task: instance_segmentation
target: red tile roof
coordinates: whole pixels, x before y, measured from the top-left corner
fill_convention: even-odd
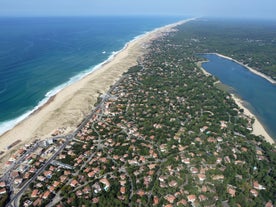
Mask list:
[[[51,192],[50,191],[46,191],[43,195],[42,197],[43,199],[47,199],[49,196]]]

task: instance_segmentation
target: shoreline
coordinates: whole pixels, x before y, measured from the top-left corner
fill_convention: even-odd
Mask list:
[[[117,51],[113,52],[112,53],[107,59],[100,63],[94,66],[91,66],[90,69],[85,70],[74,76],[69,79],[69,81],[63,83],[53,88],[45,94],[45,98],[42,99],[34,108],[15,118],[4,122],[2,123],[7,123],[7,129],[2,132],[0,127],[0,140],[2,135],[3,136],[7,133],[26,119],[31,116],[38,111],[39,111],[44,107],[60,92],[67,87],[81,80],[87,76],[88,76],[94,72],[102,67],[103,67],[115,58],[117,54],[126,49],[131,42],[136,40],[145,35],[148,33],[152,32],[156,29],[153,30],[137,36],[125,43],[125,44],[122,48]],[[9,122],[13,122],[10,125]],[[155,28],[158,29],[160,28]]]
[[[45,98],[42,99],[34,108],[27,111],[23,114],[15,118],[2,122],[3,125],[7,124],[6,125],[6,129],[2,130],[2,128],[0,128],[0,140],[2,135],[4,135],[22,122],[30,116],[37,112],[38,111],[43,107],[48,104],[49,100],[51,99],[65,88],[81,80],[92,73],[104,66],[115,58],[117,54],[124,50],[128,47],[128,45],[140,38],[144,37],[148,34],[156,32],[161,29],[166,29],[166,27],[170,27],[171,28],[195,19],[197,18],[190,18],[190,19],[178,21],[178,22],[166,25],[152,30],[136,36],[124,44],[124,46],[120,49],[116,51],[112,52],[112,54],[105,60],[94,66],[91,66],[89,69],[82,71],[78,74],[70,78],[69,81],[63,83],[53,88],[45,94]]]
[[[0,149],[3,153],[0,158],[2,164],[4,163],[7,155],[25,144],[33,142],[36,138],[42,140],[51,137],[51,135],[56,129],[64,128],[63,134],[65,135],[75,130],[77,126],[89,112],[93,109],[99,95],[100,94],[104,94],[121,76],[125,72],[131,67],[137,64],[137,59],[143,56],[147,51],[147,45],[155,39],[173,31],[174,27],[195,19],[191,18],[157,28],[149,32],[135,37],[124,45],[124,47],[99,65],[90,72],[80,79],[68,85],[52,96],[41,106],[36,109],[27,117],[12,128],[0,136]],[[5,148],[15,142],[21,139],[21,143],[8,150]]]
[[[271,83],[274,84],[276,84],[276,81],[274,80],[270,77],[252,68],[247,65],[243,64],[243,63],[228,56],[223,55],[219,53],[203,53],[206,54],[214,54],[218,56],[229,60],[237,63],[244,67],[253,73],[265,79]]]
[[[251,133],[257,136],[261,135],[262,136],[264,137],[264,141],[265,140],[271,144],[275,144],[275,140],[268,134],[264,127],[256,116],[256,115],[251,112],[244,104],[244,101],[236,96],[235,94],[231,93],[230,94],[232,98],[239,107],[240,108],[244,110],[244,114],[252,118],[254,118],[254,122],[252,126],[253,129]],[[197,64],[203,72],[204,74],[209,76],[212,75],[212,74],[207,71],[202,67],[202,63],[207,62],[205,61],[201,61],[197,63]],[[227,56],[220,55],[216,53],[204,53],[207,54],[215,54],[221,57],[225,58]],[[239,64],[241,64],[237,61],[234,62],[236,62]]]
[[[252,134],[259,136],[259,135],[263,136],[265,140],[271,144],[274,144],[275,142],[272,137],[268,134],[264,127],[256,116],[246,107],[245,108],[244,101],[242,99],[238,98],[235,94],[231,94],[231,95],[235,102],[240,108],[244,110],[244,114],[252,118],[254,118],[254,122],[252,126],[253,129]]]

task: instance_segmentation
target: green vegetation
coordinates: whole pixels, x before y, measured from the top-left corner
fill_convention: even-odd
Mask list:
[[[192,48],[195,55],[198,53],[219,53],[233,58],[269,76],[276,81],[276,50],[275,52],[276,44],[276,25],[275,21],[247,20],[212,20],[200,19],[198,20],[189,22],[179,27],[180,30],[186,32],[178,33],[177,37],[186,43],[185,47]]]
[[[251,134],[252,119],[243,114],[228,93],[216,87],[216,79],[210,76],[205,76],[195,63],[199,59],[195,55],[197,51],[188,36],[186,27],[198,27],[198,22],[179,27],[179,31],[154,41],[148,49],[149,51],[138,65],[130,69],[112,91],[108,94],[110,98],[97,112],[77,136],[75,140],[71,142],[61,154],[59,160],[74,167],[74,170],[66,170],[61,167],[50,166],[47,170],[52,173],[51,177],[39,182],[44,185],[37,185],[37,180],[21,199],[21,205],[29,199],[32,203],[41,198],[46,189],[52,189],[51,195],[57,199],[50,205],[75,206],[162,206],[169,204],[176,206],[223,206],[227,204],[231,206],[263,206],[269,201],[274,202],[276,191],[276,164],[275,147],[266,142],[260,137]],[[31,198],[31,194],[35,188],[40,192],[35,197]],[[41,199],[42,205],[49,203],[49,198]]]
[[[6,192],[5,194],[0,196],[0,206],[4,206],[8,203],[9,199],[9,196]]]

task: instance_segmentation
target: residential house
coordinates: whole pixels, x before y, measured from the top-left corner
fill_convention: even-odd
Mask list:
[[[39,197],[38,196],[38,191],[39,193],[38,189],[34,189],[31,194],[31,198]]]
[[[188,202],[189,202],[193,203],[196,199],[196,195],[191,194],[193,195],[189,195],[187,196]]]
[[[51,193],[50,191],[47,191],[43,194],[42,198],[44,199],[48,199],[48,198]]]
[[[70,185],[71,187],[75,187],[79,184],[77,180],[76,181],[75,179],[71,181]]]

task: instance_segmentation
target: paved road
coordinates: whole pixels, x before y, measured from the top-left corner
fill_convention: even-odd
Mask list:
[[[33,180],[34,181],[47,167],[60,153],[70,142],[83,128],[91,119],[96,113],[97,110],[102,109],[103,109],[104,105],[105,102],[109,99],[111,95],[110,94],[125,77],[126,76],[122,76],[107,92],[103,97],[101,101],[93,110],[82,122],[76,130],[71,134],[65,135],[67,136],[63,136],[51,137],[54,138],[66,138],[66,142],[60,147],[58,151],[55,152],[53,156],[49,159],[44,164],[35,174],[30,180],[28,180],[16,195],[12,195],[10,201],[6,206],[14,207],[18,207],[20,203],[19,204],[21,196]],[[31,150],[23,156],[18,160],[16,162],[13,166],[16,166],[24,160],[26,156],[34,151],[38,146],[38,143],[36,143],[37,146]],[[13,168],[9,168],[11,169],[7,171],[4,176],[5,180],[6,181],[10,183],[11,179],[10,178],[10,173]]]
[[[46,161],[43,165],[35,174],[31,179],[27,181],[17,194],[13,197],[12,197],[10,201],[7,205],[7,206],[16,207],[20,206],[19,204],[21,195],[26,189],[32,181],[36,179],[39,174],[43,172],[47,167],[60,153],[67,145],[71,140],[72,139],[72,135],[68,135],[70,136],[67,136],[66,142],[63,143],[61,147],[57,150],[51,158]]]

